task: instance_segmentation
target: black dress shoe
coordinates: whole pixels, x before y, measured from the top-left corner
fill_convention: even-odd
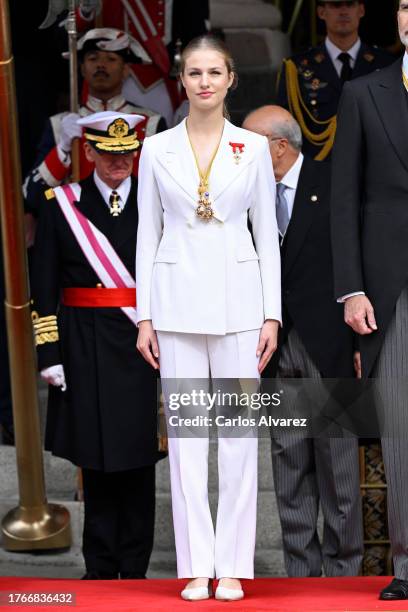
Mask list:
[[[118,575],[117,574],[113,574],[101,572],[94,570],[89,570],[91,571],[87,571],[85,575],[80,579],[85,580],[109,580],[118,579]]]
[[[142,574],[134,572],[121,572],[120,574],[120,578],[123,579],[146,579],[146,576]]]
[[[408,599],[408,580],[403,580],[394,578],[391,583],[384,588],[380,593],[379,598],[381,600],[403,600]]]

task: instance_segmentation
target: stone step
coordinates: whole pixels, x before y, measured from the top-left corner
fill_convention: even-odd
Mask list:
[[[77,469],[69,462],[54,456],[47,452],[43,452],[43,456],[47,495],[59,500],[73,500],[77,486]],[[18,494],[18,486],[16,456],[16,452],[14,447],[6,446],[0,446],[0,494],[1,498],[10,497],[16,498]]]
[[[259,0],[238,0],[210,0],[210,20],[213,28],[220,28],[224,29],[233,27],[240,28],[268,28],[272,30],[279,29],[282,23],[282,16],[280,11],[277,7]]]
[[[67,502],[63,504],[69,509],[71,515],[72,537],[72,546],[68,551],[55,553],[46,552],[24,553],[6,552],[1,546],[0,539],[0,576],[22,576],[60,578],[80,578],[84,572],[83,560],[81,552],[81,539],[83,520],[83,504],[79,502]],[[255,560],[255,572],[257,576],[284,576],[282,552],[279,547],[267,548],[261,534],[258,529],[258,544]],[[160,531],[160,521],[156,521],[156,539],[148,574],[149,578],[171,578],[176,576],[176,564],[174,547],[169,550],[162,550],[159,545]],[[0,500],[0,516],[4,516],[8,510],[13,507],[13,502]],[[167,521],[166,525],[171,525],[171,521]],[[161,504],[159,499],[159,509],[161,509]]]

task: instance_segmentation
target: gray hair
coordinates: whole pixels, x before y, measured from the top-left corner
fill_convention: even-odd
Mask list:
[[[300,127],[297,121],[291,116],[289,120],[281,121],[274,122],[273,129],[273,133],[274,137],[285,138],[291,146],[297,151],[301,151],[302,147],[302,132]]]

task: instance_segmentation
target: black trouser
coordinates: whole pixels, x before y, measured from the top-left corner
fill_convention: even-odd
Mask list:
[[[83,553],[87,571],[96,571],[103,574],[133,574],[142,577],[146,574],[153,545],[155,504],[155,465],[132,470],[108,473],[83,468],[83,481],[85,516],[83,536]]]

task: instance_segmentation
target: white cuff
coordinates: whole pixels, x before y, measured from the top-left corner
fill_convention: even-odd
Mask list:
[[[337,301],[339,303],[344,303],[348,298],[360,295],[365,295],[365,292],[361,291],[357,292],[353,292],[348,294],[346,294],[338,298]]]

